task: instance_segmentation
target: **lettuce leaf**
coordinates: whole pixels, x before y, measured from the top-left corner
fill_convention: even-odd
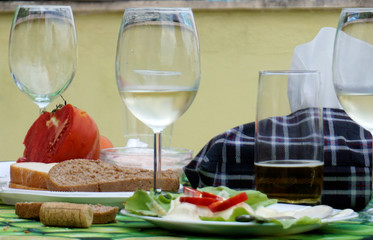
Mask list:
[[[262,223],[271,223],[275,224],[280,225],[284,228],[282,229],[287,229],[294,225],[298,225],[305,224],[305,225],[312,224],[321,224],[321,219],[317,218],[311,218],[306,216],[298,219],[274,219],[276,218],[266,220],[260,217],[258,220],[252,220],[259,224]],[[234,222],[236,218],[237,217],[243,215],[249,215],[251,214],[246,211],[246,209],[241,207],[236,207],[238,208],[235,208],[231,215],[228,219],[224,219],[224,218],[220,216],[214,217],[200,217],[201,220],[206,221],[227,221]]]
[[[267,222],[270,222],[281,225],[285,229],[287,229],[296,224],[298,225],[302,225],[302,224],[306,225],[311,224],[321,224],[321,219],[317,218],[311,218],[306,216],[298,219],[271,219]]]
[[[125,203],[125,209],[133,213],[140,215],[153,216],[157,216],[159,217],[165,215],[170,208],[171,200],[176,199],[179,194],[169,194],[171,193],[163,194],[155,194],[152,189],[149,193],[143,190],[139,189],[134,193],[134,195],[127,199]]]

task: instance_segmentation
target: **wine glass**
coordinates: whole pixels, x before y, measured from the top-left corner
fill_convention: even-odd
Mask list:
[[[333,60],[333,78],[335,90],[339,100],[346,113],[356,122],[373,134],[373,109],[372,107],[373,93],[373,8],[346,8],[341,11],[340,17],[335,38]]]
[[[200,67],[199,42],[192,10],[187,8],[130,8],[125,10],[122,20],[118,39],[116,57],[116,75],[118,90],[123,101],[131,112],[141,121],[153,130],[154,134],[154,189],[158,194],[161,190],[161,184],[160,180],[161,168],[161,133],[163,129],[171,124],[187,111],[196,96],[200,80]]]
[[[18,88],[29,96],[33,102],[37,104],[42,113],[50,102],[67,88],[74,77],[77,63],[77,41],[75,25],[72,10],[70,6],[29,5],[21,5],[16,8],[11,29],[9,45],[9,65],[11,74]]]

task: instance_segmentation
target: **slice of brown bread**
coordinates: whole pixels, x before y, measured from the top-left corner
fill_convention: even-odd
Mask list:
[[[116,216],[119,210],[119,208],[118,207],[104,206],[100,204],[96,204],[98,205],[89,205],[92,207],[94,216],[93,217],[93,224],[103,224],[116,222]]]
[[[32,219],[39,220],[39,214],[42,203],[43,202],[20,202],[15,204],[15,212],[20,218],[27,219]]]
[[[93,224],[104,224],[109,223],[116,222],[116,216],[120,208],[116,207],[106,206],[100,204],[94,205],[88,205],[92,208],[93,212]],[[40,220],[39,219],[40,214],[40,209],[43,203],[41,202],[18,202],[15,206],[15,212],[18,216],[19,218]]]
[[[108,192],[131,191],[136,191],[137,189],[150,190],[153,186],[153,171],[139,168],[126,168],[110,163],[99,160],[76,159],[60,162],[50,169],[47,179],[47,186],[49,191],[69,191],[92,192]],[[162,172],[161,184],[162,190],[166,191],[177,192],[179,188],[179,172],[174,170],[167,170]]]

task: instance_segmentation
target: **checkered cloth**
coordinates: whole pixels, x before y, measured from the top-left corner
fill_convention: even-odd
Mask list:
[[[326,204],[338,209],[351,208],[357,211],[362,209],[369,203],[372,193],[372,137],[370,133],[362,128],[349,118],[343,110],[325,108],[323,112],[324,132],[324,187],[322,195],[322,204]],[[217,186],[224,185],[234,189],[255,189],[254,174],[254,165],[255,123],[251,122],[234,128],[211,139],[188,165],[184,167],[184,171],[192,187]]]

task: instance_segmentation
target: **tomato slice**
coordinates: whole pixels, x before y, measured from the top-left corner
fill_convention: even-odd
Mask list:
[[[247,200],[248,198],[247,194],[244,192],[242,192],[226,200],[222,201],[217,201],[208,206],[209,209],[213,212],[217,212],[225,210],[229,208]]]
[[[96,124],[90,116],[85,112],[69,104],[68,104],[50,113],[48,112],[43,113],[33,124],[26,135],[24,142],[25,148],[23,156],[19,161],[36,162],[43,162],[47,163],[56,162],[60,162],[66,160],[79,158],[92,159],[98,159],[100,154],[100,135]]]
[[[184,186],[183,189],[184,196],[185,195],[189,197],[200,197],[202,196],[201,192],[195,189],[188,187]]]
[[[225,200],[221,197],[211,193],[207,192],[201,192],[201,197],[205,197],[214,198],[220,201],[221,201]]]
[[[200,206],[208,206],[219,200],[214,198],[204,197],[205,198],[199,197],[180,197],[180,202],[185,202]]]

